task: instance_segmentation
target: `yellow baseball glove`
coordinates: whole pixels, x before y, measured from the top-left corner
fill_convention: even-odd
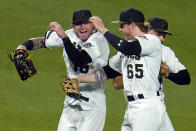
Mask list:
[[[166,77],[168,77],[169,73],[169,69],[168,65],[164,62],[162,61],[161,63],[160,74]]]
[[[77,100],[82,99],[86,101],[87,101],[90,99],[83,96],[82,95],[79,90],[80,89],[79,82],[77,79],[73,79],[67,78],[63,81],[61,82],[63,83],[61,83],[63,91],[67,94],[65,95],[69,95],[68,96],[73,98]]]

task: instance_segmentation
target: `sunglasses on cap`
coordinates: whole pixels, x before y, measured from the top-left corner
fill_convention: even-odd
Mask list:
[[[77,26],[77,25],[88,24],[90,22],[87,20],[83,20],[85,21],[79,21],[72,23]]]

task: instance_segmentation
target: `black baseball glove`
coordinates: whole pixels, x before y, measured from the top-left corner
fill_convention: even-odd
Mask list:
[[[8,55],[8,56],[15,65],[17,71],[20,77],[20,79],[24,81],[24,80],[28,80],[27,79],[32,77],[38,74],[37,70],[35,69],[37,68],[35,68],[30,55],[28,54],[26,50],[21,49],[17,49],[13,51],[9,54]]]

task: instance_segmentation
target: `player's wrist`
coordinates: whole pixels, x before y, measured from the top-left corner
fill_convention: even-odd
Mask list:
[[[23,43],[24,44],[19,45],[19,47],[25,50],[33,50],[34,46],[33,41],[32,40],[28,40]],[[18,48],[17,47],[17,49],[18,49]]]
[[[99,31],[104,35],[108,30],[109,32],[109,30],[105,28],[101,28]]]
[[[63,32],[58,35],[63,39],[66,38],[68,38],[66,34],[64,32],[63,30]]]

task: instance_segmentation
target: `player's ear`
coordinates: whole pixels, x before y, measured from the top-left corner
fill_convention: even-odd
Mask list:
[[[129,27],[133,29],[134,28],[136,28],[136,23],[135,22],[131,22],[129,25]]]

